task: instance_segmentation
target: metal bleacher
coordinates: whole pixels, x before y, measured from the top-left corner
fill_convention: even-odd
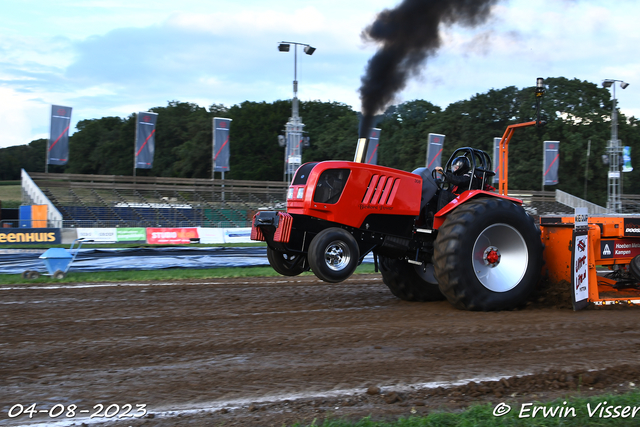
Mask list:
[[[261,209],[282,210],[286,208],[286,192],[289,184],[282,182],[196,179],[180,178],[38,173],[28,174],[39,192],[57,209],[62,217],[62,228],[83,227],[91,228],[100,227],[248,227],[255,212]],[[542,215],[572,215],[575,207],[587,206],[591,215],[603,214],[606,209],[560,191],[526,191],[512,190],[508,195],[523,200],[524,209],[536,220]],[[640,214],[640,195],[624,195],[622,200],[623,214]],[[23,176],[23,191],[25,181]]]
[[[63,215],[63,228],[83,227],[248,227],[254,213],[260,209],[284,209],[288,183],[277,182],[150,177],[38,173],[31,172],[30,176],[33,181]]]

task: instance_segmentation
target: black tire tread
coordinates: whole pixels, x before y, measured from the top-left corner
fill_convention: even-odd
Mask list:
[[[345,280],[352,275],[359,263],[359,248],[357,242],[351,233],[341,228],[333,227],[324,230],[317,234],[311,242],[309,249],[307,258],[311,269],[317,277],[326,282],[331,283],[337,283]],[[341,240],[350,246],[351,253],[351,263],[341,271],[329,271],[325,265],[324,256],[324,252],[326,244],[333,240]]]
[[[415,301],[422,302],[441,301],[445,299],[437,284],[432,284],[425,281],[416,273],[414,267],[405,260],[395,258],[391,258],[379,255],[379,266],[383,281],[390,290],[393,295],[404,301]]]
[[[458,309],[486,311],[512,309],[524,303],[535,287],[536,283],[526,285],[529,289],[521,292],[509,301],[497,301],[494,297],[496,293],[489,291],[479,293],[473,291],[460,272],[470,267],[466,263],[469,248],[463,247],[463,239],[469,232],[469,227],[490,213],[499,211],[505,215],[509,215],[529,229],[528,236],[523,236],[526,242],[531,244],[533,268],[539,276],[542,265],[542,244],[539,230],[521,206],[500,198],[484,198],[474,201],[470,201],[464,204],[451,213],[439,229],[435,244],[434,263],[436,278],[445,297]]]
[[[304,260],[300,260],[300,261],[293,269],[287,266],[284,261],[281,257],[284,253],[271,248],[267,246],[267,257],[270,264],[273,269],[278,273],[285,276],[296,276],[300,274],[305,271]],[[301,257],[304,255],[298,255]]]

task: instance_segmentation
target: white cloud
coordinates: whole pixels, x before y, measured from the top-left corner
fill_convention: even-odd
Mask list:
[[[228,106],[248,100],[269,102],[292,97],[293,53],[279,53],[276,47],[281,40],[312,44],[318,50],[310,57],[298,51],[299,94],[301,99],[344,102],[359,110],[358,87],[368,59],[375,53],[375,46],[362,43],[360,33],[382,9],[394,7],[400,0],[308,0],[302,3],[288,0],[265,1],[187,0],[156,0],[153,5],[122,0],[61,0],[57,2],[33,0],[9,3],[3,11],[6,23],[0,33],[0,95],[15,107],[2,113],[11,120],[3,122],[0,146],[26,143],[48,132],[50,104],[72,105],[74,121],[111,115],[126,116],[136,111],[164,105],[170,100],[194,102],[204,106],[219,102]],[[634,56],[640,40],[635,17],[640,16],[640,3],[629,0],[538,1],[510,0],[497,3],[491,20],[475,29],[454,26],[443,31],[443,47],[423,68],[422,78],[411,80],[397,100],[424,99],[442,107],[493,88],[533,86],[536,77],[557,77],[578,78],[598,83],[606,77],[630,81],[629,89],[616,91],[623,112],[640,112],[640,98],[634,95],[640,88],[640,61]]]
[[[2,131],[0,134],[0,147],[25,144],[35,139],[48,137],[47,128],[43,128],[42,123],[35,122],[32,118],[35,115],[41,115],[47,118],[51,107],[33,98],[26,94],[17,92],[11,89],[4,87],[0,87],[0,118],[0,128]]]

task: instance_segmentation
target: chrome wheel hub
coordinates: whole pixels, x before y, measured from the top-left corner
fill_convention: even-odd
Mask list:
[[[482,231],[475,242],[472,251],[474,272],[480,283],[488,289],[495,292],[506,292],[516,287],[525,275],[528,264],[528,251],[526,243],[520,232],[510,225],[500,223],[489,226]]]
[[[351,258],[349,249],[345,242],[339,241],[333,241],[326,247],[324,255],[324,259],[326,264],[331,270],[338,271],[343,270],[349,263]]]

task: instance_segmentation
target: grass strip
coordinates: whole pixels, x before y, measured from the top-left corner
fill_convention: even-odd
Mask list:
[[[131,270],[88,272],[76,272],[70,271],[64,279],[56,280],[48,276],[42,276],[37,279],[23,279],[19,274],[5,275],[0,275],[0,284],[30,284],[90,282],[88,283],[112,282],[149,281],[165,281],[170,280],[230,278],[251,277],[265,277],[280,276],[270,267],[224,267],[212,269],[189,269],[173,268],[157,270]],[[373,264],[362,264],[356,270],[355,274],[375,273]],[[301,276],[314,275],[310,272],[304,272]]]
[[[587,397],[567,397],[544,403],[534,401],[521,403],[508,403],[510,409],[505,415],[499,416],[493,414],[499,411],[498,405],[486,404],[472,406],[461,412],[436,411],[426,416],[412,416],[392,421],[374,421],[369,417],[356,421],[351,421],[336,419],[328,419],[319,424],[295,424],[296,427],[310,426],[317,427],[472,427],[476,426],[491,427],[571,427],[634,426],[640,425],[640,392],[636,390],[618,395],[609,394]],[[499,406],[504,410],[506,406]]]

